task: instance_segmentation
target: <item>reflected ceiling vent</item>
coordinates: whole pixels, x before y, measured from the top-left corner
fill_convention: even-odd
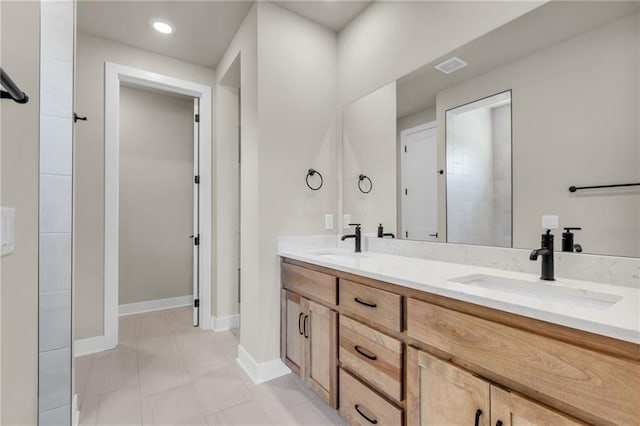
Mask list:
[[[457,57],[453,57],[448,59],[441,63],[435,66],[436,69],[446,74],[450,74],[468,65],[466,62]]]

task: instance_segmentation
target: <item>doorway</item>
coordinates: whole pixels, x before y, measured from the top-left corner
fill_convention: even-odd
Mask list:
[[[437,131],[436,122],[434,121],[405,130],[401,132],[401,151],[402,201],[401,205],[402,215],[402,238],[426,241],[438,241],[438,208]]]
[[[123,148],[120,134],[121,124],[121,87],[125,85],[154,91],[158,93],[177,95],[193,99],[193,127],[192,168],[189,186],[193,184],[192,201],[193,216],[191,232],[182,231],[184,240],[192,236],[191,286],[193,294],[193,324],[205,329],[211,328],[211,240],[211,207],[211,91],[210,87],[108,62],[105,67],[105,301],[104,314],[105,348],[116,348],[118,341],[119,289],[121,262],[120,227],[123,211],[120,195],[128,193],[128,189],[121,185],[120,166],[120,152]],[[160,258],[171,259],[172,245],[181,237],[162,235],[166,237]],[[138,223],[157,219],[152,212],[147,212],[147,220],[142,213],[138,219]],[[159,309],[176,305],[161,306],[167,299],[157,299],[158,305],[146,310]],[[149,178],[145,173],[139,170],[133,170],[145,178]],[[140,265],[133,264],[132,269],[140,269]],[[169,179],[167,185],[172,185],[173,180]],[[140,242],[127,241],[134,245]],[[164,218],[165,223],[172,220]]]
[[[119,212],[119,316],[172,307],[193,306],[193,326],[198,326],[198,306],[192,302],[198,299],[198,200],[198,99],[189,96],[145,89],[130,85],[120,85]]]

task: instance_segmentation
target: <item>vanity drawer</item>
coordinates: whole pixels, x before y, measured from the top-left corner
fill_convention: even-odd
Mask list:
[[[374,423],[378,426],[397,426],[403,424],[403,411],[392,404],[360,382],[353,376],[341,368],[339,374],[340,391],[339,392],[339,411],[342,417],[346,419],[351,425],[369,426]]]
[[[393,293],[362,285],[347,280],[341,279],[339,284],[340,292],[340,306],[352,313],[367,319],[382,326],[394,331],[402,331],[401,305],[402,301],[402,296]]]
[[[640,415],[640,363],[603,354],[554,339],[412,299],[407,300],[407,336],[450,354],[459,364],[478,372],[489,379],[506,384],[518,391],[535,396],[538,400],[555,401],[567,413],[594,423],[627,425],[636,424]]]
[[[349,370],[393,399],[398,402],[402,401],[402,342],[386,335],[347,317],[341,315],[339,320],[340,326],[339,358],[341,365]]]
[[[281,263],[281,277],[284,288],[312,299],[330,305],[336,305],[337,301],[337,278],[331,275],[287,263]]]

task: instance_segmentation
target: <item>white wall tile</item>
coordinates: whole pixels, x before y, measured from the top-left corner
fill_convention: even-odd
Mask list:
[[[40,123],[40,173],[72,175],[72,122],[71,118],[65,118],[49,116],[42,116]]]
[[[39,415],[39,419],[38,426],[67,426],[71,425],[71,405],[66,405],[54,409],[42,412]]]
[[[70,62],[73,60],[73,43],[69,41],[73,40],[73,1],[43,1],[41,4],[41,55]]]
[[[62,61],[57,59],[46,57],[41,57],[41,84],[40,91],[41,95],[40,102],[41,105],[40,110],[42,115],[46,115],[67,118],[72,118],[73,82],[73,63],[70,61]]]
[[[66,290],[71,290],[71,233],[65,233],[63,234],[40,234],[40,252],[39,272],[40,292],[44,292]]]
[[[64,348],[71,345],[71,291],[40,293],[40,300],[39,323],[39,351],[41,352]]]
[[[72,204],[72,180],[71,176],[48,175],[41,175],[40,180],[40,232],[45,233],[55,232],[60,233],[71,233]]]
[[[39,411],[44,411],[70,404],[71,400],[71,349],[68,347],[62,349],[40,353],[39,358]]]

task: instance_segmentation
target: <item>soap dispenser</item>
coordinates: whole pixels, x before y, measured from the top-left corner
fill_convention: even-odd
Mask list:
[[[562,237],[562,251],[565,252],[578,252],[578,253],[582,252],[582,248],[580,244],[574,244],[574,234],[570,231],[579,230],[583,229],[579,227],[564,227],[565,232],[563,232]]]

